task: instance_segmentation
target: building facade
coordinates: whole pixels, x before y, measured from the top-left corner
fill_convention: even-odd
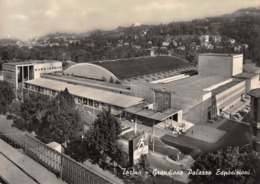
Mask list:
[[[31,61],[27,62],[23,62],[5,63],[3,65],[3,79],[6,81],[11,83],[17,90],[19,85],[20,84],[29,80],[40,78],[41,73],[51,73],[59,71],[62,71],[62,62],[56,61]]]
[[[251,103],[250,120],[250,131],[251,135],[250,144],[253,150],[254,150],[259,153],[260,153],[260,88],[252,90],[248,93],[251,97]]]

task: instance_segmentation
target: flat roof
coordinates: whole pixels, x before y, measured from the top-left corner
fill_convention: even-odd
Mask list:
[[[212,87],[215,85],[225,81],[229,79],[221,76],[198,75],[194,75],[194,76],[189,77],[163,84],[152,84],[150,83],[145,85],[148,85],[152,88],[159,91],[163,91],[168,92],[175,93],[189,94],[189,96],[198,96],[203,95],[209,92],[204,90],[205,89]]]
[[[41,74],[43,77],[55,79],[59,80],[61,79],[65,81],[70,83],[74,83],[84,85],[89,85],[99,87],[104,87],[112,89],[117,89],[129,91],[130,90],[129,86],[125,86],[120,84],[110,83],[107,82],[94,80],[80,77],[70,76],[64,75],[60,75],[53,73],[52,73]]]
[[[130,131],[120,136],[123,138],[127,140],[132,140],[141,135],[145,133],[138,131],[136,131],[136,134],[134,130],[133,130],[131,131]]]
[[[172,108],[170,108],[162,112],[157,111],[155,110],[149,109],[145,109],[141,106],[140,105],[136,105],[131,107],[130,107],[124,110],[124,111],[135,115],[144,117],[150,119],[156,120],[158,121],[162,121],[171,116],[175,114],[180,111],[180,109]]]
[[[48,63],[61,63],[61,61],[51,60],[33,60],[31,61],[17,62],[3,63],[6,65],[24,65],[33,64]]]
[[[248,95],[258,98],[260,98],[260,88],[256,88],[258,89],[254,89],[249,92],[248,91]]]
[[[248,72],[244,72],[239,74],[238,74],[233,77],[236,77],[237,78],[250,79],[258,75],[259,74]]]
[[[212,94],[215,95],[220,93],[238,84],[242,82],[240,81],[232,81],[228,83],[218,87],[218,88],[212,90]]]
[[[203,54],[199,54],[199,56],[214,56],[227,57],[242,56],[242,54],[238,54],[224,53],[201,53]]]
[[[64,82],[47,79],[42,78],[31,80],[24,82],[26,83],[46,88],[57,91],[65,90],[63,89],[67,88],[72,95],[77,96],[84,98],[90,99],[107,104],[124,108],[128,108],[129,107],[137,104],[143,101],[143,98],[135,97],[111,92],[88,87],[71,84]]]

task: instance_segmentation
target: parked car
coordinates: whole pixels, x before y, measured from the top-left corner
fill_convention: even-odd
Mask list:
[[[237,116],[233,115],[231,117],[232,120],[238,120]]]

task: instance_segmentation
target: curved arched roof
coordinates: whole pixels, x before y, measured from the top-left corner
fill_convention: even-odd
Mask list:
[[[137,58],[119,60],[108,61],[104,61],[89,63],[82,63],[74,65],[66,70],[64,74],[72,74],[76,76],[81,76],[81,77],[101,79],[105,77],[109,79],[111,77],[114,79],[120,79],[120,80],[129,78],[136,77],[148,74],[180,69],[193,66],[192,64],[187,61],[177,57],[169,56],[159,56],[155,57]]]
[[[158,57],[137,58],[121,60],[109,61],[98,62],[94,62],[94,64],[98,65],[104,68],[105,68],[115,75],[118,79],[123,79],[140,76],[152,73],[154,73],[172,70],[176,70],[182,68],[193,66],[192,64],[187,61],[177,57],[169,56],[156,56]]]

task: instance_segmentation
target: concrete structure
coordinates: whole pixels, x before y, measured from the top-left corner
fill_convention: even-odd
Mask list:
[[[61,71],[62,69],[62,62],[56,61],[30,61],[26,62],[22,62],[4,63],[3,66],[3,78],[4,80],[9,82],[14,85],[17,90],[18,88],[19,83],[22,83],[26,81],[39,78],[42,73],[52,73],[56,71]]]
[[[151,126],[155,123],[159,123],[168,121],[179,122],[185,119],[195,123],[205,122],[219,115],[241,100],[248,91],[259,87],[259,78],[258,74],[247,72],[243,72],[243,55],[239,54],[220,54],[210,53],[199,55],[198,72],[198,76],[196,67],[186,61],[179,58],[168,56],[161,56],[98,62],[78,64],[66,69],[63,74],[43,74],[44,71],[43,66],[38,63],[27,63],[27,68],[21,70],[28,70],[27,74],[16,74],[18,69],[14,69],[12,74],[7,67],[14,67],[24,66],[25,63],[5,65],[4,76],[11,76],[3,78],[17,84],[20,81],[25,81],[27,89],[49,95],[54,96],[67,87],[70,93],[74,95],[76,103],[82,104],[91,107],[95,109],[110,108],[114,114],[125,115],[129,120],[133,119],[140,122],[149,124]],[[18,76],[22,76],[22,80],[18,80]]]
[[[237,55],[233,54],[215,54],[209,53],[207,54],[200,54],[199,57],[199,68],[198,73],[201,75],[216,75],[226,77],[232,77],[243,72],[243,55],[241,54]]]
[[[142,155],[148,155],[149,147],[149,138],[148,134],[143,132],[135,131],[131,129],[132,130],[128,131],[120,136],[120,138],[118,141],[119,145],[121,145],[122,149],[124,152],[124,153],[128,155],[128,160],[131,165],[138,163],[141,156]]]
[[[153,103],[154,109],[162,111],[168,108],[183,109],[183,118],[189,120],[194,123],[198,123],[205,122],[213,118],[233,105],[240,101],[243,96],[250,90],[259,86],[259,78],[258,74],[247,73],[243,73],[243,55],[216,54],[201,54],[199,57],[198,75],[182,78],[176,80],[156,83],[134,83],[130,86],[133,96],[143,97],[148,103]]]
[[[181,71],[179,70],[185,71],[197,69],[192,64],[183,59],[171,56],[157,56],[155,57],[150,57],[129,59],[125,59],[110,61],[105,61],[90,63],[85,63],[77,64],[71,67],[64,71],[65,75],[68,75],[80,77],[97,80],[101,80],[110,82],[111,81],[116,82],[114,81],[119,81],[127,83],[131,83],[142,80],[145,81],[152,81],[167,77],[174,76],[176,71]]]
[[[250,142],[250,144],[253,150],[258,151],[256,152],[260,153],[260,88],[252,90],[248,93],[251,97],[251,101],[250,122],[250,131],[252,136]]]
[[[25,82],[25,86],[28,90],[33,91],[52,96],[56,96],[62,89],[63,91],[66,87],[74,97],[77,104],[82,104],[93,108],[102,110],[104,108],[110,109],[113,114],[117,114],[121,113],[123,109],[124,109],[142,102],[144,99],[140,98],[111,92],[88,87],[71,84],[64,82],[41,78],[38,79],[31,80]]]

